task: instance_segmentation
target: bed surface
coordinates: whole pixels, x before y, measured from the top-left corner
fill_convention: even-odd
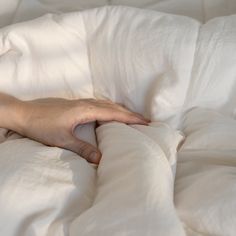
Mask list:
[[[236,1],[232,0],[57,0],[59,1],[51,0],[0,0],[0,27],[2,27],[14,23],[32,19],[47,13],[59,13],[82,10],[97,7],[108,5],[123,5],[151,9],[163,12],[192,17],[202,22],[205,22],[215,17],[229,15],[236,13]]]
[[[0,143],[0,209],[0,233],[9,236],[116,236],[152,236],[156,235],[167,236],[235,236],[236,188],[235,182],[236,170],[236,124],[235,79],[236,45],[236,16],[231,14],[236,13],[236,2],[232,0],[185,1],[181,0],[151,1],[75,1],[23,0],[18,2],[0,0],[0,25],[5,26],[42,16],[46,13],[60,13],[53,15],[49,14],[32,21],[3,28],[0,35],[0,84],[3,91],[24,99],[32,99],[36,97],[58,96],[67,98],[86,97],[109,98],[149,117],[153,122],[148,126],[128,126],[114,122],[100,127],[96,132],[98,144],[104,156],[98,169],[71,152],[57,148],[51,148],[11,133],[1,130],[0,137],[4,142]],[[120,5],[120,4],[148,9],[147,10],[125,7],[110,7],[62,15],[61,13],[81,10],[108,5]],[[93,129],[87,127],[88,136],[95,141]]]

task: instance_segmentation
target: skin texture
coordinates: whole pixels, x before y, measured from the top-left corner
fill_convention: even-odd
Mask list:
[[[59,147],[73,151],[81,156],[91,163],[98,164],[102,156],[100,151],[94,146],[79,139],[74,136],[74,130],[77,125],[96,121],[101,122],[116,121],[128,124],[140,124],[147,125],[148,121],[140,115],[132,112],[122,106],[107,100],[81,99],[77,100],[70,100],[58,98],[52,98],[40,99],[29,101],[22,101],[6,94],[0,93],[0,127],[12,130],[24,136],[42,143],[46,145]]]

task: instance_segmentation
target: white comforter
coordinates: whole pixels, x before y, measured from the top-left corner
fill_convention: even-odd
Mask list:
[[[26,139],[9,139],[2,129],[2,143],[0,147],[0,185],[0,231],[2,235],[14,236],[19,235],[144,235],[220,235],[234,235],[235,229],[234,203],[235,189],[233,180],[235,148],[235,122],[232,118],[235,112],[234,89],[235,85],[236,37],[236,16],[217,18],[203,25],[193,19],[145,10],[122,7],[108,7],[64,15],[49,15],[30,22],[11,26],[2,30],[0,34],[0,90],[24,99],[30,99],[40,97],[57,96],[69,98],[87,97],[108,98],[124,104],[131,109],[144,114],[153,121],[163,121],[171,126],[154,122],[148,127],[136,126],[131,127],[116,123],[101,126],[97,131],[98,144],[104,156],[98,170],[73,153],[56,148],[50,148]],[[176,212],[173,202],[173,195],[177,147],[181,145],[182,135],[172,127],[182,128],[187,137],[179,153],[175,193]],[[198,106],[216,110],[212,112],[207,110],[191,109]],[[90,126],[87,131],[93,141],[95,135]],[[221,116],[217,111],[226,114]],[[220,182],[215,180],[219,176]],[[205,165],[206,159],[209,166]]]
[[[36,18],[47,13],[61,13],[77,11],[109,5],[122,5],[150,9],[173,14],[188,16],[198,20],[204,23],[215,17],[230,15],[236,13],[236,0],[55,0],[0,0],[0,27],[19,22]]]

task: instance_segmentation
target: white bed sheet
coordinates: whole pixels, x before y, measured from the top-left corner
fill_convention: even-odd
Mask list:
[[[177,176],[177,180],[176,201],[179,213],[183,222],[185,222],[186,228],[190,236],[195,235],[226,235],[223,233],[227,232],[227,235],[234,236],[234,229],[231,223],[235,221],[234,215],[226,214],[228,220],[225,224],[226,228],[222,227],[215,227],[220,225],[220,216],[218,209],[214,208],[210,209],[211,214],[205,214],[210,212],[207,212],[201,207],[202,201],[199,205],[200,210],[193,208],[204,198],[196,199],[191,197],[193,193],[190,182],[187,180],[193,180],[189,177],[189,173],[188,169],[185,173],[184,168],[185,164],[183,163],[181,172],[179,172]],[[61,2],[61,6],[58,6],[59,3],[57,2],[57,8],[54,4],[50,4],[46,1],[43,1],[45,8],[38,10],[38,3],[33,2],[31,1],[32,5],[24,4],[27,3],[23,0],[18,6],[19,7],[14,8],[14,4],[9,6],[9,12],[14,12],[14,9],[18,10],[13,14],[9,14],[4,20],[8,24],[12,18],[14,22],[25,20],[51,11],[56,12],[66,11],[70,11],[74,9],[73,2],[72,0],[70,9],[63,10],[65,2]],[[180,9],[174,6],[175,13],[182,13],[185,11],[181,9],[186,9],[186,11],[192,15],[193,13],[196,14],[194,17],[200,20],[206,20],[214,16],[216,16],[233,13],[235,8],[234,1],[230,2],[222,1],[208,1],[207,4],[205,3],[204,14],[202,10],[198,12],[194,11],[191,12],[190,8],[188,8],[186,4],[185,7]],[[220,48],[222,48],[226,45],[229,50],[231,47],[230,51],[233,52],[234,46],[232,46],[234,41],[235,36],[233,31],[230,33],[230,28],[227,30],[227,26],[226,29],[227,31],[229,34],[225,34],[225,31],[222,35],[226,37],[221,37],[222,41],[221,40]],[[199,96],[199,99],[193,100],[190,99],[192,103],[186,103],[191,107],[192,105],[205,104],[208,106],[221,109],[224,104],[220,104],[211,100],[209,103],[206,103],[200,99],[203,97]],[[201,56],[203,56],[206,51],[204,50],[206,46],[203,42],[201,47],[197,47],[197,51],[196,55],[200,59],[194,68],[199,72],[201,68]],[[210,21],[205,27],[206,31],[201,34],[202,38],[203,36],[202,40],[207,38],[209,35],[209,40],[212,39],[211,35],[216,29],[213,28]],[[202,165],[199,169],[195,168],[196,166],[194,162],[194,159],[196,152],[192,153],[190,152],[186,154],[187,150],[182,156],[180,154],[180,160],[184,163],[188,157],[188,155],[193,157],[193,165],[190,163],[195,171],[202,171]],[[205,176],[205,182],[200,182],[196,178],[194,183],[197,189],[198,186],[202,187],[204,192],[208,188],[206,184],[212,177],[208,179],[208,175]],[[224,65],[225,70],[230,71],[231,79],[231,83],[234,84],[234,66],[227,63]],[[230,176],[231,171],[235,171],[233,167],[228,169],[226,168],[223,170],[227,172],[229,169],[229,179],[223,180],[220,186],[223,187],[222,183],[226,183],[231,181],[233,187],[234,179]],[[235,188],[231,189],[226,188],[221,191],[222,193],[221,197],[225,195],[230,198],[229,191],[233,197],[235,193],[233,189]],[[197,82],[205,83],[207,81],[205,79],[201,81],[201,73],[196,73],[195,77],[194,82],[198,84]],[[234,159],[235,152],[230,152],[232,153],[228,153],[228,164],[234,163]],[[202,156],[208,158],[212,151],[206,150],[206,152],[199,152],[198,154]],[[228,95],[227,91],[231,88],[227,88],[225,93],[222,93],[222,96],[227,100],[223,100],[227,103]],[[234,109],[234,104],[230,104],[230,106],[227,106],[227,110],[229,110],[229,113],[233,114],[232,109]],[[218,67],[213,59],[213,67],[210,63],[210,71],[212,71]],[[229,17],[225,26],[229,25],[235,21],[234,17],[232,17],[232,22]],[[26,13],[29,9],[28,8],[29,6],[33,6],[30,11],[34,12],[35,8],[35,13],[27,15]],[[215,91],[218,94],[221,88],[220,85],[220,78],[216,81],[218,81],[219,85]],[[190,5],[196,7],[196,9],[200,9],[203,5],[198,5],[199,1],[194,3],[197,5]],[[14,58],[18,59],[19,54],[11,54],[9,59]],[[221,19],[213,21],[213,25],[221,24]],[[213,141],[213,145],[211,142],[211,148],[218,147],[219,142],[215,144]],[[165,8],[165,2],[163,2],[158,5],[163,7],[163,11],[168,8]],[[224,41],[229,42],[229,38],[232,45],[228,48],[228,44],[224,44]],[[220,187],[216,185],[214,185],[209,188],[214,190]],[[88,96],[90,89],[90,87],[87,91],[86,88],[83,92]],[[219,51],[216,50],[215,52],[223,55],[225,50]],[[231,209],[229,205],[223,205],[226,206],[224,210],[226,211]],[[148,4],[144,7],[151,7],[157,6],[154,4]],[[206,87],[206,95],[212,87]],[[200,141],[204,137],[208,135],[208,133],[200,136]],[[233,200],[229,198],[229,204],[234,205]],[[232,134],[230,133],[228,137],[228,140],[232,140],[231,139]],[[222,141],[224,145],[225,144],[220,135],[218,140]],[[193,145],[193,141],[189,141],[185,143]],[[90,74],[83,70],[89,79]],[[171,12],[173,4],[168,6]],[[233,61],[235,53],[231,53],[232,59]],[[198,219],[202,218],[206,220],[203,222]],[[126,0],[127,4],[131,5],[134,3],[130,1],[128,4]],[[69,93],[64,92],[64,94],[66,97]],[[20,46],[17,49],[21,48],[21,44],[14,46]],[[189,93],[190,97],[195,93]],[[213,100],[216,95],[212,94]],[[35,94],[28,94],[29,96],[33,96]],[[73,37],[69,40],[76,40]],[[217,173],[221,174],[224,173],[220,171]],[[14,33],[12,37],[14,43]],[[212,199],[209,197],[209,203]],[[83,42],[79,45],[82,47]],[[76,49],[81,50],[81,48],[79,47]],[[84,55],[88,52],[84,51]],[[204,69],[206,71],[207,68],[205,66]],[[211,173],[213,177],[214,177],[214,173]],[[214,156],[218,156],[214,153],[213,154]],[[224,169],[225,162],[223,161],[224,165],[223,166]],[[84,5],[81,9],[86,7]],[[211,196],[209,192],[208,197]],[[79,60],[76,62],[81,63]],[[140,7],[142,5],[136,5]],[[65,22],[67,26],[68,22]],[[74,50],[71,47],[70,50]],[[209,56],[211,53],[209,50]],[[201,88],[205,88],[202,85]],[[224,155],[227,155],[226,151]],[[218,205],[220,203],[216,201]],[[228,204],[225,201],[224,204]],[[199,214],[193,214],[197,212]],[[213,41],[215,38],[213,36]],[[68,71],[70,71],[68,66]],[[25,75],[30,75],[26,73]],[[226,187],[229,186],[225,184]],[[219,200],[218,198],[214,200]],[[213,218],[213,213],[215,214]],[[81,33],[83,34],[81,30],[80,34]],[[230,128],[227,130],[230,131]],[[214,135],[215,128],[213,133]],[[182,153],[184,153],[184,148],[183,151]],[[218,105],[216,107],[214,105]],[[211,204],[215,206],[217,205]],[[189,90],[192,91],[196,90]],[[211,140],[215,141],[214,139]],[[208,9],[208,11],[205,10]],[[188,132],[185,133],[188,134]],[[218,157],[221,158],[221,156]]]
[[[236,201],[235,203],[236,192],[236,121],[230,117],[217,112],[213,110],[196,108],[187,113],[184,123],[184,132],[186,135],[186,139],[178,154],[178,165],[175,186],[175,203],[180,217],[189,236],[201,235],[208,236],[218,235],[227,236],[234,236],[236,231],[235,220],[236,222]]]
[[[163,12],[180,15],[188,16],[198,20],[202,22],[205,22],[215,17],[216,17],[234,14],[236,13],[236,0],[56,0],[10,0],[6,1],[4,0],[0,0],[0,27],[2,27],[14,23],[32,19],[43,15],[47,13],[61,13],[65,12],[78,11],[108,5],[123,5],[151,9]]]
[[[101,94],[98,80],[92,82],[92,74],[97,74],[96,69],[91,74],[89,63],[89,52],[93,54],[96,62],[109,47],[103,49],[104,45],[96,53],[89,42],[93,41],[97,27],[104,28],[100,32],[107,35],[107,31],[120,27],[120,33],[118,39],[123,37],[128,29],[121,24],[124,17],[128,20],[132,19],[134,23],[130,32],[133,36],[126,39],[131,43],[135,35],[142,36],[135,22],[148,26],[151,21],[154,25],[148,30],[150,37],[144,39],[144,45],[154,41],[156,37],[161,39],[161,46],[166,44],[165,36],[176,49],[175,55],[167,49],[168,53],[163,52],[159,44],[153,46],[160,49],[163,59],[159,66],[161,74],[168,62],[177,72],[181,65],[178,57],[178,53],[189,58],[189,67],[183,73],[181,85],[189,75],[193,57],[198,23],[193,20],[188,20],[184,17],[170,16],[152,11],[152,13],[138,9],[113,7],[109,8],[97,9],[81,13],[70,14],[62,16],[48,15],[29,22],[10,26],[1,31],[0,49],[1,53],[0,71],[2,79],[0,83],[2,90],[24,99],[48,96],[61,96],[69,98],[84,97],[91,97],[96,93],[101,96],[110,95],[109,91],[114,91],[117,95],[125,93],[128,102],[143,110],[153,106],[153,102],[144,105],[146,90],[142,93],[140,100],[135,101],[136,95],[129,93],[129,88],[123,83],[116,87],[117,83],[111,84],[109,80],[99,81],[108,89],[108,93]],[[109,151],[98,170],[99,190],[99,197],[96,193],[96,202],[90,211],[97,213],[101,222],[105,222],[110,217],[106,207],[107,201],[111,202],[116,199],[121,207],[126,199],[133,202],[135,195],[135,204],[131,205],[126,214],[132,224],[128,230],[125,219],[116,225],[111,224],[107,229],[105,224],[96,224],[91,221],[91,225],[84,229],[73,224],[72,235],[78,235],[79,230],[92,231],[95,236],[99,230],[101,236],[108,236],[113,232],[135,235],[139,233],[146,235],[151,235],[158,229],[161,234],[185,235],[173,205],[173,178],[176,161],[175,157],[177,147],[181,137],[178,133],[167,126],[140,128],[136,131],[122,124],[122,126],[107,126],[110,133],[106,133],[106,140],[100,137],[103,153]],[[0,173],[3,182],[0,188],[3,194],[0,203],[2,210],[0,228],[4,235],[13,236],[31,235],[41,236],[68,235],[68,226],[73,217],[68,212],[75,216],[88,207],[91,200],[90,188],[97,192],[93,185],[96,179],[90,165],[77,156],[77,162],[74,154],[67,155],[67,161],[72,159],[74,170],[69,167],[65,160],[60,160],[59,149],[51,149],[42,145],[36,150],[33,142],[25,140],[25,149],[21,139],[3,142],[0,146],[3,154]],[[147,191],[141,192],[143,188],[138,185],[132,189],[122,183],[130,176],[130,186],[135,179],[141,179]],[[140,91],[143,79],[150,70],[146,69],[140,75],[139,79],[130,83],[134,88],[137,84]],[[175,32],[176,36],[173,41],[168,35],[173,35],[172,28],[166,27],[167,23],[180,26]],[[151,82],[157,78],[154,71],[155,67],[151,67],[153,75],[146,82],[145,87],[149,88]],[[114,61],[110,61],[110,68],[114,68],[119,45],[117,40]],[[19,203],[18,198],[24,198],[26,193],[32,200]],[[80,180],[75,183],[73,178],[74,172],[78,172]],[[116,135],[117,144],[111,145],[112,140],[111,134]],[[164,26],[152,34],[155,24]],[[192,42],[186,53],[186,47],[179,47],[190,41]],[[116,218],[116,204],[113,209],[114,215],[110,222],[114,222]],[[99,35],[94,45],[98,47],[99,40],[104,35]],[[148,203],[151,196],[155,210]],[[122,201],[116,197],[118,193],[124,196]],[[135,66],[130,68],[131,76],[135,71]],[[124,136],[123,143],[119,145],[119,139]],[[116,186],[116,192],[111,192],[112,186]],[[137,44],[134,52],[143,45]],[[179,43],[178,48],[174,45],[176,39]],[[129,53],[131,61],[135,54]],[[136,150],[140,150],[138,161]],[[169,224],[175,224],[174,228],[169,228]],[[106,18],[108,24],[101,24]],[[11,199],[5,198],[11,192]],[[126,151],[121,147],[126,143]],[[127,175],[119,175],[123,170]],[[120,208],[119,215],[122,216],[123,212]],[[161,227],[157,227],[156,221],[160,223]],[[178,37],[184,34],[186,38]],[[158,60],[153,53],[153,59]],[[140,205],[139,211],[135,206]],[[148,218],[143,215],[144,210]],[[150,174],[150,165],[153,170]],[[100,225],[105,228],[96,228]],[[138,224],[140,228],[133,227]],[[141,204],[144,199],[146,204]],[[86,172],[91,176],[85,176]],[[114,12],[115,18],[111,17]],[[189,31],[194,34],[188,35]],[[113,39],[107,38],[108,42]],[[77,221],[81,222],[80,216]],[[149,49],[145,46],[143,50]],[[68,210],[73,207],[73,211]]]

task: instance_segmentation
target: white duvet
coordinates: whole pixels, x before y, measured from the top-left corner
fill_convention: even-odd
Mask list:
[[[98,7],[110,5],[121,5],[149,9],[172,14],[188,16],[198,20],[204,23],[215,17],[230,15],[236,13],[236,0],[55,0],[7,0],[9,1],[0,0],[0,27],[15,23],[33,19],[48,13],[61,13],[77,11]]]
[[[236,120],[208,109],[194,109],[186,115],[184,126],[184,131],[187,136],[186,140],[178,154],[178,165],[175,186],[175,203],[180,217],[189,235],[218,235],[231,236],[235,235],[236,229],[235,223],[236,217],[235,213],[236,209],[236,204],[235,200],[236,192],[236,141]]]
[[[125,7],[107,7],[82,12],[63,15],[48,15],[32,21],[7,27],[0,31],[0,90],[24,99],[53,96],[71,98],[83,98],[87,97],[108,98],[116,102],[121,102],[129,108],[145,115],[153,121],[161,121],[167,124],[153,122],[149,127],[137,126],[128,126],[116,123],[101,126],[97,131],[98,145],[103,154],[103,159],[97,170],[73,153],[56,148],[50,148],[26,139],[9,139],[2,129],[2,144],[0,144],[0,205],[1,209],[0,231],[2,235],[14,236],[19,235],[141,235],[234,235],[235,229],[234,203],[235,189],[233,180],[235,145],[234,122],[235,104],[234,93],[236,68],[234,64],[236,60],[236,16],[216,18],[203,25],[190,18]],[[186,139],[178,155],[175,195],[173,195],[176,164],[176,151],[183,137],[174,128],[183,129]],[[216,110],[213,113],[191,108],[202,107]],[[94,140],[94,129],[88,129],[89,136]],[[218,175],[221,181],[212,183]],[[218,111],[226,115],[221,116]]]

